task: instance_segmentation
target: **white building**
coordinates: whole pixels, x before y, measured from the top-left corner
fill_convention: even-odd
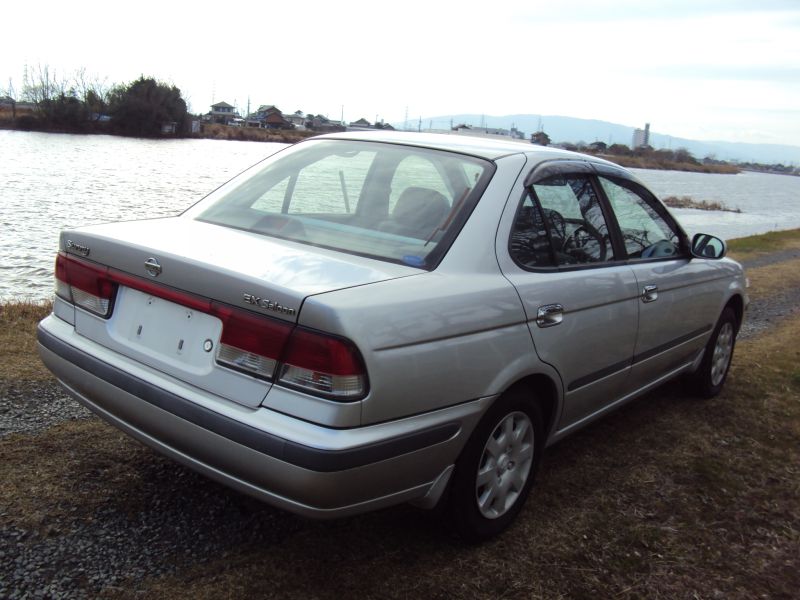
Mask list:
[[[632,148],[635,149],[644,146],[649,146],[649,136],[650,124],[646,122],[644,130],[638,128],[634,131],[632,144]]]

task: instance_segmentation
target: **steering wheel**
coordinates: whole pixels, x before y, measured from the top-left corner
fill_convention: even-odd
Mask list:
[[[571,235],[564,240],[564,250],[567,251],[572,248],[579,251],[592,261],[597,262],[601,262],[606,259],[607,249],[604,237],[597,228],[588,222],[578,219],[564,219],[568,223],[578,225]]]
[[[675,256],[677,252],[675,244],[667,240],[661,240],[645,248],[641,253],[641,258],[661,258]]]

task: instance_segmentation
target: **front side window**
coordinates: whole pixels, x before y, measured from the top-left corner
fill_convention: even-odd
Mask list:
[[[681,254],[679,234],[642,194],[635,190],[633,184],[627,185],[613,181],[604,177],[599,177],[601,185],[609,200],[620,227],[628,257],[632,259],[649,259],[673,257]]]
[[[303,143],[278,155],[252,174],[235,179],[190,211],[188,215],[204,221],[298,242],[425,268],[433,268],[460,230],[495,170],[489,161],[454,153],[385,143],[338,140],[319,140]]]
[[[583,175],[555,175],[533,184],[517,215],[512,233],[510,248],[513,258],[526,267],[589,265],[611,261],[615,258],[605,216],[590,177]]]

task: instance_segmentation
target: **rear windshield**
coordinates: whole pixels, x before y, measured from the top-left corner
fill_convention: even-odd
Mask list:
[[[470,214],[494,170],[492,163],[471,156],[386,143],[337,140],[319,140],[305,142],[282,152],[229,183],[191,211],[190,215],[199,220],[298,242],[428,269],[435,268]]]

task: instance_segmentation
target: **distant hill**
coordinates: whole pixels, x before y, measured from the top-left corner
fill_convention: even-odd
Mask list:
[[[512,124],[529,138],[531,133],[537,131],[540,121],[545,131],[554,143],[565,142],[576,143],[582,141],[588,143],[599,141],[631,145],[634,127],[602,121],[561,116],[552,116],[524,114],[499,116],[472,114],[460,114],[422,118],[422,126],[432,124],[434,128],[448,129],[451,120],[455,125],[465,123],[477,127],[482,124],[486,127],[511,129]],[[800,164],[800,147],[787,145],[742,143],[734,142],[693,140],[669,136],[651,131],[650,142],[654,148],[687,148],[697,159],[712,155],[718,159],[744,162]],[[403,123],[394,124],[402,129]]]

